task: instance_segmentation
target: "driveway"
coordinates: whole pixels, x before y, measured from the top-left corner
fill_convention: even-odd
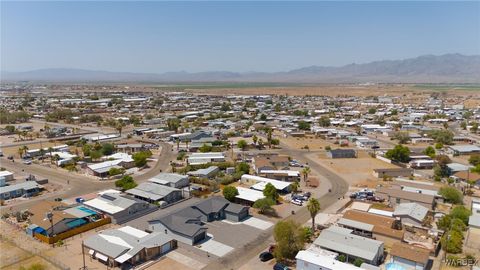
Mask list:
[[[273,226],[273,223],[251,216],[240,222],[232,222],[227,220],[223,220],[223,222],[234,225],[241,224],[247,225],[255,228],[261,230],[266,230],[272,226]]]
[[[207,239],[196,247],[210,254],[212,254],[218,257],[222,257],[233,250],[234,248],[214,240],[212,235],[208,234]]]

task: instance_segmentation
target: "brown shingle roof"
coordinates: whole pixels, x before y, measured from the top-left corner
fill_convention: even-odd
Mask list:
[[[390,255],[398,257],[412,261],[420,263],[425,264],[428,262],[429,258],[429,250],[422,248],[417,247],[406,244],[405,243],[397,242],[392,246],[391,250]]]
[[[342,216],[345,218],[365,223],[373,225],[373,233],[379,234],[387,236],[398,239],[403,239],[404,231],[402,230],[396,230],[391,228],[395,219],[393,218],[356,210],[349,210]]]
[[[52,211],[53,215],[53,224],[55,224],[62,220],[66,218],[75,218],[75,216],[66,213],[61,210],[53,210],[54,208],[59,207],[65,207],[66,205],[65,203],[52,201],[40,201],[28,209],[29,212],[33,214],[30,218],[31,224],[35,224],[45,229],[51,228],[51,223],[46,217],[46,213]]]

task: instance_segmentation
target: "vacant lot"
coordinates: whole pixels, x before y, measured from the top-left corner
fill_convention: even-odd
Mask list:
[[[310,150],[318,150],[323,149],[327,146],[334,148],[339,146],[332,143],[322,139],[313,137],[288,137],[286,138],[280,138],[281,142],[286,144],[287,145],[291,148],[298,149],[302,149],[306,146],[308,146]]]
[[[40,264],[44,265],[48,269],[59,269],[44,259],[18,247],[14,244],[8,241],[4,240],[0,240],[0,269],[11,270],[16,270],[22,266],[27,267],[33,264]]]
[[[362,184],[366,184],[365,182],[371,181],[375,184],[378,179],[373,176],[373,169],[388,168],[399,168],[392,164],[384,162],[375,158],[370,157],[364,153],[360,152],[358,158],[334,159],[330,159],[325,157],[325,155],[320,155],[317,162],[325,166],[334,172],[342,177],[351,185],[362,183]]]

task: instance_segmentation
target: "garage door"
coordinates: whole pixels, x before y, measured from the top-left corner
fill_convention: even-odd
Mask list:
[[[168,242],[168,243],[162,246],[161,251],[162,254],[166,253],[171,250],[171,242]]]

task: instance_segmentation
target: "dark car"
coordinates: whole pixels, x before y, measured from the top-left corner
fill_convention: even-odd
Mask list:
[[[311,192],[305,192],[303,195],[304,197],[309,198],[311,197]]]
[[[63,200],[62,198],[56,198],[53,200],[59,202]]]
[[[269,260],[273,259],[273,257],[272,253],[268,252],[262,252],[259,256],[260,260],[263,262],[269,261]]]
[[[11,155],[6,158],[9,160],[13,160],[14,159],[13,155]]]
[[[274,270],[290,270],[290,268],[281,263],[276,263],[273,267]]]

